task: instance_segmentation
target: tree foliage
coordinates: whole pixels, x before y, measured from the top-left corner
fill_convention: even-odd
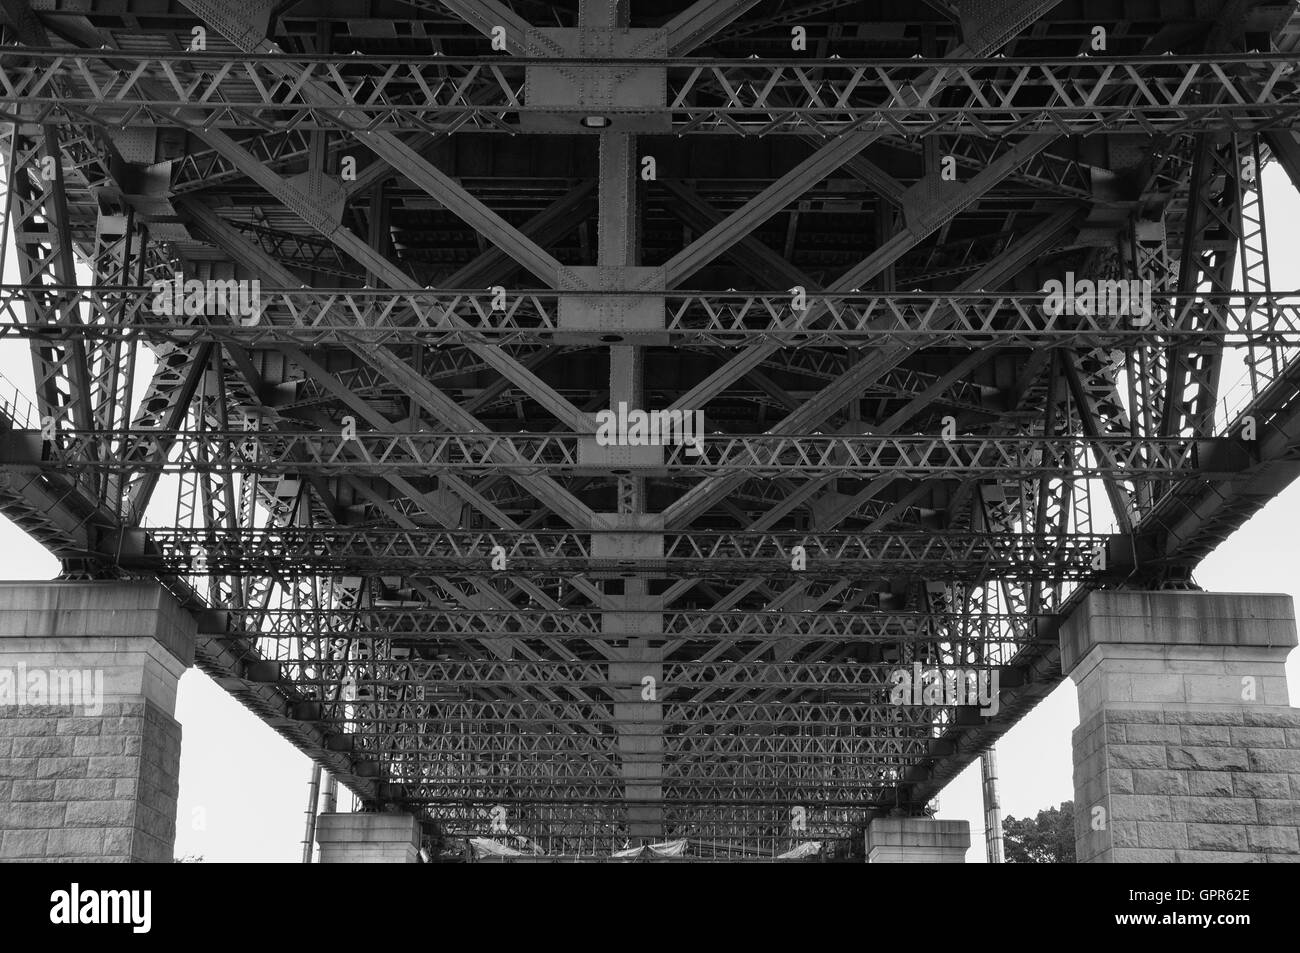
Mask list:
[[[1056,808],[1043,809],[1035,818],[1018,819],[1008,816],[1003,821],[1003,840],[1004,860],[1009,863],[1076,863],[1073,801],[1066,801]]]

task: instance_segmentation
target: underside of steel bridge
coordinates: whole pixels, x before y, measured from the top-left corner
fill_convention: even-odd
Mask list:
[[[1275,164],[1300,184],[1300,19],[1291,0],[702,0],[674,3],[507,0],[0,0],[0,153],[5,231],[0,339],[31,351],[32,377],[0,400],[0,511],[60,558],[67,586],[159,585],[195,622],[194,663],[360,798],[366,813],[413,817],[430,856],[460,856],[472,837],[555,857],[685,838],[694,857],[773,857],[815,842],[825,857],[859,860],[873,819],[923,820],[935,795],[1063,680],[1061,626],[1095,592],[1194,592],[1196,564],[1300,473],[1300,299],[1271,287],[1263,189]],[[620,408],[703,414],[702,444],[598,440],[603,412]],[[898,671],[972,672],[998,687],[992,705],[892,699]]]

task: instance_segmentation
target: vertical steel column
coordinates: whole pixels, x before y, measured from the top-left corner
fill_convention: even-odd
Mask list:
[[[311,864],[314,850],[317,815],[322,770],[319,764],[313,764],[311,776],[309,783],[309,793],[306,811],[306,823],[303,844],[302,863]]]
[[[1275,380],[1285,365],[1282,348],[1267,336],[1275,332],[1278,316],[1277,310],[1269,298],[1272,289],[1262,176],[1263,166],[1258,137],[1247,133],[1234,134],[1240,201],[1238,206],[1239,222],[1239,257],[1243,290],[1247,295],[1244,306],[1247,325],[1253,333],[1244,358],[1248,371],[1251,397],[1257,396]]]
[[[618,734],[618,748],[627,805],[627,831],[630,838],[659,839],[663,834],[662,796],[663,706],[657,699],[663,672],[663,653],[652,637],[662,633],[646,631],[633,620],[644,617],[608,612],[603,626],[605,633],[625,643],[610,650],[609,680]],[[640,214],[638,195],[637,139],[634,134],[609,129],[599,135],[599,202],[597,261],[602,276],[639,264]],[[617,344],[609,346],[609,390],[611,410],[624,402],[631,408],[645,409],[643,345]],[[616,526],[631,528],[643,522],[646,507],[644,478],[630,474],[618,476]],[[629,22],[628,1],[602,2],[587,0],[580,5],[580,28],[585,31],[610,31],[626,29]],[[654,608],[645,579],[625,579],[622,597],[614,597],[623,609],[644,611]],[[625,542],[638,545],[631,533]],[[654,680],[651,688],[643,680],[648,677]]]
[[[981,770],[985,823],[986,856],[988,863],[1000,863],[1004,862],[1003,849],[1002,820],[997,782],[997,765],[995,748],[991,747],[981,754]]]
[[[1239,165],[1234,140],[1215,133],[1197,134],[1185,216],[1178,282],[1178,307],[1197,316],[1196,326],[1206,330],[1204,337],[1171,349],[1161,436],[1212,436],[1215,430],[1215,414],[1224,346],[1213,336],[1212,320],[1201,302],[1200,295],[1230,292],[1238,248],[1239,217],[1238,192]]]
[[[332,774],[326,775],[324,790],[324,796],[322,808],[322,813],[334,813],[337,809],[337,793],[338,785],[337,778]]]

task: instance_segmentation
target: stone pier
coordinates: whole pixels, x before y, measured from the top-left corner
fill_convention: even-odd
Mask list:
[[[1080,723],[1073,736],[1076,842],[1078,862],[1300,862],[1300,711],[1290,707],[1283,663],[1297,641],[1294,610],[1290,596],[1193,592],[1094,591],[1089,595],[1061,629],[1062,667],[1078,687]]]
[[[959,820],[941,820],[929,818],[882,818],[874,818],[868,826],[866,834],[866,863],[964,863],[967,850],[971,844],[969,822]]]
[[[174,718],[177,682],[194,657],[195,622],[173,597],[157,583],[131,581],[0,583],[0,861],[172,862],[175,837],[181,730]]]
[[[420,831],[417,819],[412,815],[397,813],[323,813],[317,818],[316,841],[320,848],[319,863],[417,863],[420,842]]]

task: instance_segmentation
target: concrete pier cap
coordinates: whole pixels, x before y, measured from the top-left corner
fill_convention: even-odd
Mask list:
[[[1080,715],[1109,703],[1155,708],[1181,704],[1240,706],[1244,704],[1286,707],[1290,704],[1284,662],[1298,641],[1293,598],[1285,594],[1216,593],[1196,591],[1095,591],[1089,594],[1060,629],[1061,666],[1080,689]]]
[[[420,828],[418,820],[413,815],[401,813],[323,813],[317,818],[316,841],[320,848],[320,863],[417,863],[420,844]]]
[[[969,821],[961,820],[947,820],[924,817],[878,817],[869,822],[865,836],[866,863],[963,863],[971,841]]]

